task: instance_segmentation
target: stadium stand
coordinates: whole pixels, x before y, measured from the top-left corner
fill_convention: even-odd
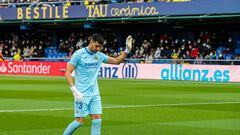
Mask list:
[[[227,60],[236,59],[240,53],[240,41],[236,41],[230,37],[231,33],[224,32],[225,34],[221,36],[221,32],[213,32],[203,31],[198,34],[196,32],[194,33],[195,37],[187,37],[187,35],[182,39],[175,34],[177,33],[165,33],[161,34],[157,33],[146,33],[140,32],[131,34],[135,37],[135,45],[132,53],[129,57],[132,59],[145,59],[146,63],[152,63],[152,59],[196,59],[200,58],[207,59],[225,59]],[[72,32],[66,34],[55,38],[60,39],[54,42],[52,35],[50,33],[40,32],[28,32],[20,31],[16,33],[5,33],[5,36],[1,36],[0,47],[3,51],[3,56],[8,57],[13,57],[17,50],[20,50],[22,57],[27,58],[35,57],[58,58],[69,58],[74,51],[83,47],[87,45],[88,40],[89,36],[79,32]],[[119,55],[123,49],[122,39],[117,39],[116,33],[103,33],[106,38],[104,47],[102,51],[110,56],[114,56],[115,57]],[[159,63],[157,60],[153,63]]]
[[[59,21],[60,23],[54,21],[48,20],[45,23],[41,24],[41,20],[22,20],[22,22],[14,22],[14,28],[6,29],[1,30],[0,45],[4,57],[12,57],[19,51],[23,59],[24,58],[37,58],[62,59],[71,57],[74,51],[86,46],[88,42],[89,35],[94,32],[98,31],[102,33],[106,39],[104,47],[102,51],[108,55],[115,57],[119,55],[124,48],[125,35],[131,34],[135,39],[133,51],[129,56],[129,62],[154,63],[168,63],[170,59],[188,59],[192,60],[196,59],[215,60],[235,60],[239,58],[240,52],[240,38],[239,29],[236,22],[231,27],[230,25],[222,28],[222,24],[232,22],[232,20],[221,20],[220,24],[216,27],[212,29],[208,24],[214,20],[205,20],[203,28],[197,28],[203,26],[199,24],[199,18],[196,19],[190,15],[186,22],[178,18],[176,22],[164,19],[158,20],[146,18],[145,22],[142,24],[132,18],[133,23],[129,21],[129,22],[120,20],[120,21],[109,22],[105,20],[99,22],[90,21],[78,22],[75,24],[69,24],[68,28],[62,28],[64,21],[72,20],[71,19]],[[93,4],[126,3],[159,2],[164,2],[168,3],[173,2],[189,2],[194,0],[175,0],[125,1],[116,0],[108,1],[96,0],[80,1],[58,1],[12,0],[1,0],[2,6],[7,3],[7,8],[15,7],[23,5],[32,6],[48,6],[46,4],[50,4],[51,7],[63,5],[67,6],[71,6],[77,3],[84,5]],[[83,27],[88,22],[92,25],[87,28]],[[114,25],[118,25],[123,28],[121,30],[117,29]],[[138,28],[132,28],[134,22]],[[197,23],[192,25],[190,28],[188,23]],[[62,33],[65,29],[70,29],[66,32]],[[151,26],[148,31],[145,27]],[[174,30],[175,28],[180,30],[181,32]],[[34,21],[37,23],[31,22],[27,21]],[[18,26],[20,24],[20,30],[19,30]],[[76,26],[81,24],[81,27]],[[164,60],[157,60],[159,59],[166,59]],[[163,16],[164,18],[169,16]],[[100,28],[102,24],[103,28]],[[49,31],[48,28],[52,28]],[[110,24],[111,27],[107,26]]]

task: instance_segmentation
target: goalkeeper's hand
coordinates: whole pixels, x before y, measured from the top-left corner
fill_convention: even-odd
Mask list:
[[[75,101],[78,101],[83,102],[84,94],[78,91],[76,87],[77,86],[71,86],[70,88],[73,94]]]
[[[128,54],[131,52],[133,39],[131,35],[129,35],[126,39],[126,48],[124,52]]]

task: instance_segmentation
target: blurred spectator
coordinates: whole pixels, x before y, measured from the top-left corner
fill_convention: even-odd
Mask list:
[[[23,52],[23,56],[26,58],[28,58],[32,55],[30,53],[31,51],[29,47],[29,46],[25,47],[24,46]]]
[[[161,54],[161,51],[159,47],[157,47],[157,49],[154,55],[154,59],[160,59],[161,57],[160,58]]]
[[[234,49],[235,51],[236,45],[236,44],[232,39],[230,36],[227,43],[227,48],[229,48],[229,50],[231,53]]]
[[[145,63],[150,64],[153,62],[153,52],[150,53],[150,54],[146,56],[145,61]]]
[[[84,43],[82,38],[80,38],[76,45],[77,50],[78,49],[82,48]]]
[[[68,58],[71,58],[72,54],[73,56],[74,51],[75,51],[73,47],[71,47],[70,49],[69,47]]]
[[[2,53],[2,49],[0,49],[0,62],[5,60]]]
[[[21,61],[22,59],[21,55],[20,57],[21,50],[20,49],[16,52],[14,52],[13,60],[16,61]]]
[[[194,59],[198,57],[198,52],[199,54],[198,48],[192,48],[191,53],[191,58],[195,58]]]
[[[173,51],[171,55],[171,58],[174,59],[178,59],[178,52],[177,54],[176,49],[173,49]]]

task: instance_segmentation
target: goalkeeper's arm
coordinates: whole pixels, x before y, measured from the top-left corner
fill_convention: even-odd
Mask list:
[[[76,87],[75,85],[74,87],[73,78],[71,74],[73,71],[75,67],[71,64],[68,64],[67,67],[67,69],[65,73],[65,76],[72,92],[74,97],[75,101],[79,101],[82,102],[84,97],[84,94],[79,91],[78,90]]]
[[[73,80],[73,76],[72,78],[71,74],[73,71],[75,67],[71,64],[67,64],[67,69],[65,73],[65,76],[70,87],[74,86]]]
[[[108,62],[106,63],[111,64],[120,64],[127,56],[130,52],[132,48],[132,42],[133,40],[131,35],[129,35],[126,40],[126,47],[124,52],[119,56],[115,58],[111,57],[108,58]]]

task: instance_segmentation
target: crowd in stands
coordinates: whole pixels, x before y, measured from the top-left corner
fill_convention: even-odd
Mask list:
[[[236,42],[224,31],[217,33],[211,33],[207,31],[203,31],[198,34],[192,39],[174,37],[170,34],[145,33],[141,32],[133,34],[131,35],[135,38],[134,43],[134,47],[132,53],[130,54],[130,58],[135,59],[146,59],[146,62],[150,63],[154,59],[219,59],[217,60],[224,59],[238,59],[240,52],[236,51]],[[72,54],[74,49],[78,49],[87,45],[89,35],[85,35],[78,33],[72,33],[69,37],[65,39],[61,39],[59,49],[64,52]],[[104,37],[106,37],[105,43],[102,51],[108,55],[115,57],[119,55],[125,47],[121,45],[122,41],[119,41],[115,33],[104,33]],[[70,50],[67,49],[70,48]]]
[[[197,37],[192,40],[186,39],[173,38],[171,35],[165,34],[161,34],[159,38],[158,38],[153,34],[152,38],[141,39],[137,39],[136,42],[135,52],[132,56],[132,58],[136,58],[141,59],[146,58],[148,63],[151,63],[153,59],[219,59],[232,59],[234,58],[235,42],[231,39],[232,38],[225,35],[219,35],[219,37],[214,33],[210,33],[207,31],[203,32],[201,32]],[[143,37],[145,36],[140,34],[140,35],[136,37]],[[221,46],[222,50],[217,49]],[[222,36],[226,36],[227,37],[220,37]]]
[[[18,60],[26,58],[39,57],[43,57],[44,55],[44,47],[50,46],[52,42],[52,38],[48,33],[44,32],[19,32],[17,33],[3,33],[5,34],[1,35],[0,42],[0,49],[4,57],[10,57],[14,58],[15,56],[16,60]]]
[[[132,59],[144,59],[146,63],[152,63],[153,59],[200,59],[219,60],[224,59],[228,60],[240,58],[240,46],[236,44],[236,41],[232,39],[227,32],[223,31],[217,33],[213,32],[203,31],[198,33],[194,33],[194,37],[190,38],[186,36],[185,38],[180,38],[172,33],[161,33],[163,34],[148,32],[140,32],[131,34],[134,38],[134,46],[132,51],[128,58]],[[90,33],[70,32],[56,38],[57,40],[54,41],[51,33],[45,32],[22,32],[24,31],[16,33],[5,33],[0,39],[0,49],[4,57],[13,57],[19,54],[23,58],[41,57],[56,58],[70,58],[74,51],[87,46],[89,41]],[[105,33],[102,33],[105,38],[104,45],[102,51],[109,56],[116,57],[121,54],[124,49],[124,44],[125,36],[120,33],[109,32]],[[57,45],[53,46],[55,41]]]

